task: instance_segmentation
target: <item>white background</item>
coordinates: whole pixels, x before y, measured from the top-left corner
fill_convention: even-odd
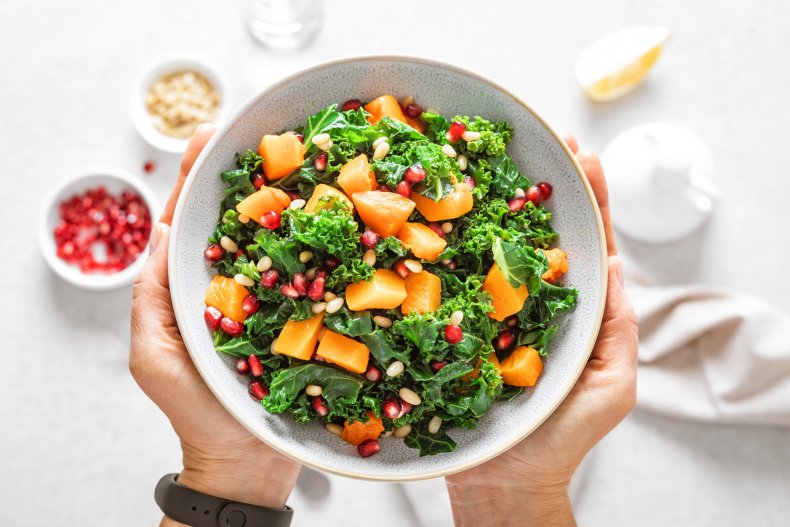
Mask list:
[[[66,174],[85,165],[109,164],[135,172],[152,185],[163,201],[174,178],[177,159],[151,151],[135,134],[127,114],[131,83],[140,68],[163,54],[180,51],[199,53],[219,64],[230,79],[237,104],[286,74],[318,62],[350,55],[388,53],[420,55],[454,63],[496,80],[523,98],[559,130],[572,130],[585,146],[598,149],[624,127],[649,120],[669,120],[700,132],[716,154],[722,198],[710,223],[692,239],[660,248],[622,243],[660,283],[713,283],[751,293],[790,310],[790,283],[784,277],[790,259],[786,130],[790,118],[788,61],[790,4],[780,1],[522,1],[326,1],[325,30],[307,51],[280,55],[258,47],[248,38],[237,2],[216,0],[6,1],[0,3],[0,214],[3,255],[0,276],[0,515],[1,525],[153,525],[159,516],[151,495],[158,476],[180,467],[178,444],[166,420],[138,389],[127,372],[129,289],[92,294],[65,285],[48,270],[38,251],[33,231],[42,195]],[[699,425],[636,412],[595,450],[575,506],[582,526],[785,525],[790,514],[790,435],[787,430]],[[634,24],[668,25],[675,36],[646,84],[617,104],[589,104],[573,82],[573,63],[586,44],[607,31]],[[329,496],[314,500],[297,491],[290,503],[298,510],[294,525],[369,525],[373,519],[379,527],[417,524],[395,487],[335,479]],[[142,164],[152,158],[158,165],[154,175],[142,175]]]

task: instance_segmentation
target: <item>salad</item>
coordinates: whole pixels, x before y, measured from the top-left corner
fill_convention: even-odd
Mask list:
[[[507,122],[491,122],[481,117],[447,116],[386,94],[364,105],[356,99],[322,109],[293,131],[263,136],[256,150],[238,154],[236,167],[219,174],[226,186],[219,221],[204,255],[217,272],[206,291],[204,316],[218,352],[237,357],[235,368],[248,379],[250,394],[270,413],[289,413],[299,422],[322,421],[328,431],[355,447],[363,458],[379,452],[384,437],[401,438],[421,456],[451,451],[457,446],[447,431],[454,427],[473,428],[497,401],[509,401],[537,382],[557,327],[557,316],[574,307],[578,292],[559,283],[569,266],[543,203],[551,198],[552,188],[547,182],[531,183],[505,151],[514,131]]]

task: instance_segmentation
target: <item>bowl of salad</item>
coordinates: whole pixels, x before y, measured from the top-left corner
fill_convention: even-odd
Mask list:
[[[171,293],[180,329],[195,365],[219,401],[252,433],[287,456],[319,469],[356,478],[393,481],[437,477],[469,468],[509,449],[540,425],[566,397],[587,362],[602,318],[606,284],[606,252],[600,215],[587,180],[567,146],[528,106],[496,84],[450,65],[404,57],[367,57],[337,61],[311,68],[275,84],[246,104],[209,142],[186,181],[173,221],[169,269]]]

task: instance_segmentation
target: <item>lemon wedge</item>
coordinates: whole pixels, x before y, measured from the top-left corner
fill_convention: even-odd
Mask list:
[[[576,78],[587,95],[594,101],[605,102],[619,98],[639,85],[654,65],[670,35],[669,30],[665,27],[631,27],[608,34],[592,44],[583,52],[576,65]]]

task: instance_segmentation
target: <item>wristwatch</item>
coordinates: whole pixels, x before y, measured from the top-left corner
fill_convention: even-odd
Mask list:
[[[164,475],[157,484],[155,492],[155,500],[164,514],[175,521],[194,527],[290,527],[293,511],[290,507],[279,509],[259,506],[237,502],[204,494],[184,486],[177,481],[178,473]]]

